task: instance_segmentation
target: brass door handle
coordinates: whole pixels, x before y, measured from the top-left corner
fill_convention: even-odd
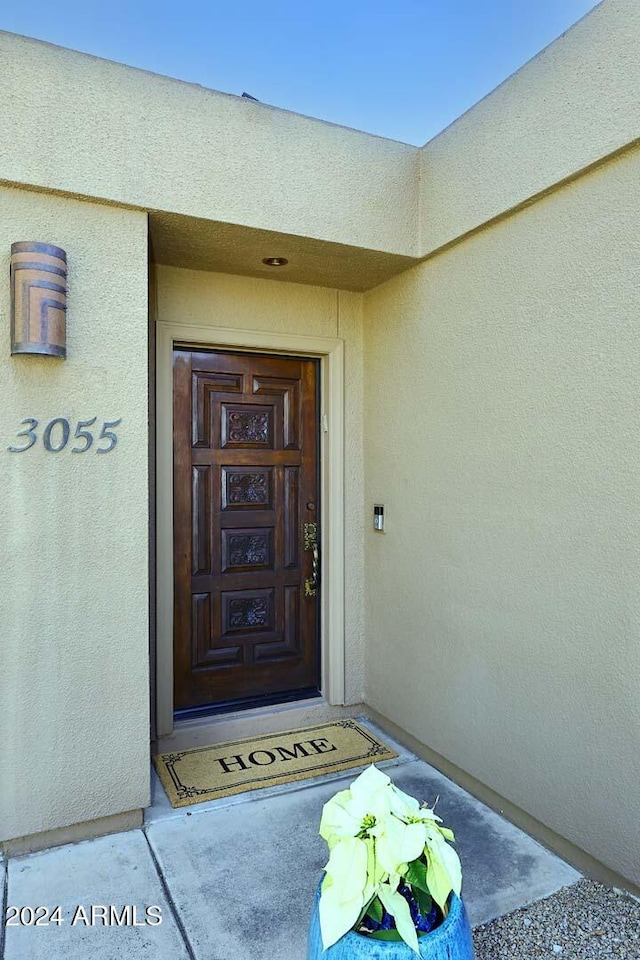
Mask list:
[[[314,523],[305,523],[304,528],[304,550],[312,552],[312,576],[304,580],[304,597],[313,597],[317,595],[317,591],[320,579],[320,558],[317,537],[317,525]]]

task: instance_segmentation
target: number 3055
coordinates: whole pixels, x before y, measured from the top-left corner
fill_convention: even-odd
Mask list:
[[[27,451],[41,439],[44,448],[49,452],[58,453],[65,449],[70,441],[75,442],[70,452],[80,454],[85,453],[96,444],[95,452],[99,454],[110,453],[114,448],[119,440],[113,429],[121,424],[122,418],[112,421],[104,421],[99,431],[96,423],[97,417],[78,421],[72,434],[72,424],[67,418],[57,417],[46,423],[39,437],[39,421],[34,418],[27,418],[20,422],[24,428],[17,433],[17,438],[23,438],[22,445],[8,446],[8,451],[12,453],[21,453]]]

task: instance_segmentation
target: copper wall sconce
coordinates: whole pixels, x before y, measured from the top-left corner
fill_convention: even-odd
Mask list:
[[[11,354],[34,354],[66,358],[66,325],[67,261],[65,251],[56,246],[37,242],[15,242],[11,247],[10,275],[11,291]]]

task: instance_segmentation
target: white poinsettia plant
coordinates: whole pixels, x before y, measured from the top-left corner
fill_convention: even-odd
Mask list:
[[[385,912],[392,917],[398,935],[419,955],[418,936],[408,901],[397,888],[407,888],[425,910],[434,900],[445,917],[451,891],[461,895],[461,868],[458,856],[450,844],[454,836],[432,809],[398,789],[389,778],[372,764],[345,790],[339,792],[324,805],[319,832],[329,846],[330,854],[321,888],[319,910],[322,939],[325,951],[351,929],[358,930],[367,918],[379,919]]]

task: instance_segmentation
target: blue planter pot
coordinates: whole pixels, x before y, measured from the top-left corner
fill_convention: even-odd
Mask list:
[[[351,931],[327,950],[323,950],[321,937],[318,906],[320,897],[320,888],[318,888],[309,929],[307,960],[417,960],[414,951],[403,941],[380,941]],[[421,960],[473,960],[474,954],[471,931],[464,905],[461,899],[452,893],[449,903],[449,913],[441,925],[418,940]]]

